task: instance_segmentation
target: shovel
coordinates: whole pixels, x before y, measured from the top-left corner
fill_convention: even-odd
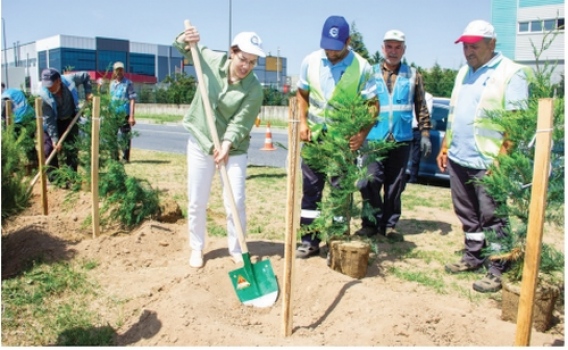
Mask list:
[[[243,267],[229,272],[229,276],[231,280],[233,287],[240,301],[245,305],[257,307],[268,307],[274,304],[278,295],[278,284],[271,264],[269,260],[265,260],[252,264],[244,236],[243,227],[240,221],[228,176],[225,163],[220,163],[219,169],[225,188],[228,193],[232,216],[235,221],[235,227],[242,252]],[[220,143],[203,75],[199,57],[195,43],[191,43],[190,47],[198,80],[198,84],[206,112],[207,120],[215,148],[220,149]],[[187,29],[190,25],[189,20],[185,20],[184,23]]]

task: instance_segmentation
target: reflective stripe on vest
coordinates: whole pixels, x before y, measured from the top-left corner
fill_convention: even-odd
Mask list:
[[[308,119],[317,124],[322,124],[326,122],[326,111],[332,108],[333,103],[336,92],[341,91],[347,92],[356,96],[361,90],[361,79],[365,65],[365,60],[358,54],[353,52],[354,58],[341,77],[335,86],[334,91],[330,99],[326,100],[323,90],[320,83],[320,73],[323,50],[319,50],[310,55],[309,60],[307,78],[310,87],[309,98]]]
[[[374,76],[377,86],[377,94],[379,98],[380,106],[380,111],[378,120],[367,136],[367,140],[385,140],[390,132],[397,142],[412,140],[412,125],[414,102],[414,96],[416,77],[416,70],[402,63],[394,84],[392,93],[389,93],[382,71],[382,65],[377,64],[373,66],[374,72]]]
[[[511,79],[519,70],[523,70],[526,75],[527,79],[532,75],[530,68],[520,65],[503,56],[486,84],[476,110],[473,124],[476,147],[483,156],[491,158],[495,158],[498,154],[502,145],[503,131],[499,125],[493,123],[485,111],[494,111],[505,110],[505,96],[506,90]],[[452,126],[455,115],[455,108],[463,82],[469,69],[467,64],[458,72],[450,101],[450,106],[446,134],[446,145],[451,145],[452,133]]]

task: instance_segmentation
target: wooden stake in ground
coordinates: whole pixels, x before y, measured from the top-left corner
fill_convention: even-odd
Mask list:
[[[541,255],[543,226],[550,165],[550,156],[553,113],[553,99],[548,98],[539,100],[534,163],[531,196],[528,225],[526,248],[517,320],[516,346],[530,346],[530,341],[536,286]]]
[[[12,101],[8,99],[7,98],[5,106],[6,118],[5,122],[7,127],[12,124]]]
[[[295,248],[296,236],[299,225],[299,214],[300,206],[298,202],[299,195],[301,188],[298,174],[300,146],[299,131],[299,121],[297,103],[297,99],[294,97],[289,100],[289,119],[287,180],[288,178],[287,191],[287,201],[286,224],[285,242],[284,263],[283,295],[282,312],[283,317],[282,330],[284,336],[290,336],[292,333],[292,309],[291,305],[292,293],[293,269],[295,258]]]
[[[48,215],[47,183],[45,168],[45,158],[43,146],[44,146],[44,141],[42,107],[42,98],[36,98],[35,101],[36,123],[37,144],[38,162],[38,167],[39,171],[35,178],[41,177],[41,193],[42,211],[43,215]],[[33,184],[30,188],[30,192],[33,186]]]
[[[92,218],[93,238],[96,238],[99,234],[99,197],[98,186],[99,164],[99,141],[100,119],[100,97],[96,95],[93,99],[92,124],[92,130],[91,135],[92,139],[91,146],[91,183],[92,205]]]

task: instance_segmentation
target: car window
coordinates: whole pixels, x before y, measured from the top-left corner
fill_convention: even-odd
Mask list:
[[[447,119],[449,110],[450,109],[437,106],[433,106],[432,114],[431,119],[432,129],[434,130],[441,131],[445,131],[446,129]]]

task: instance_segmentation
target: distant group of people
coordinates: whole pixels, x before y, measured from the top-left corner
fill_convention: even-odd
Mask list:
[[[89,74],[85,71],[62,74],[55,68],[46,68],[41,73],[41,87],[38,94],[42,101],[40,114],[43,118],[44,141],[42,148],[46,160],[55,151],[58,156],[52,158],[46,169],[46,173],[50,182],[56,182],[56,169],[60,168],[59,157],[63,159],[65,164],[72,170],[76,172],[79,164],[78,155],[79,150],[76,144],[79,134],[79,127],[76,116],[80,111],[80,105],[78,87],[83,86],[86,101],[92,101],[92,84]],[[130,139],[131,127],[135,125],[134,108],[136,95],[132,82],[124,76],[124,63],[116,62],[113,67],[113,74],[110,83],[110,92],[112,107],[116,113],[124,113],[126,122],[118,129],[119,137],[125,138],[122,160],[126,162],[130,161]],[[6,112],[6,102],[11,101],[14,129],[17,135],[24,131],[28,133],[28,138],[25,151],[29,164],[37,165],[37,155],[33,141],[35,133],[35,109],[28,103],[26,94],[22,90],[10,88],[6,89],[2,83],[2,120],[4,125],[7,119]],[[115,154],[115,159],[119,161],[119,155]],[[66,132],[65,140],[60,140]]]
[[[407,46],[405,35],[401,30],[390,30],[385,33],[382,46],[384,61],[372,66],[350,47],[350,28],[344,17],[331,15],[324,23],[321,35],[320,49],[306,56],[301,65],[297,96],[300,118],[300,140],[312,143],[312,125],[326,126],[325,112],[335,104],[334,93],[340,89],[354,96],[359,95],[366,100],[377,122],[370,127],[364,126],[349,140],[350,151],[357,151],[366,141],[383,141],[397,145],[379,160],[368,164],[368,181],[362,181],[360,188],[362,198],[377,213],[371,218],[362,218],[361,228],[356,234],[368,237],[383,236],[394,242],[404,241],[404,233],[397,231],[396,226],[402,214],[401,195],[405,187],[407,166],[411,148],[417,164],[421,155],[427,156],[433,151],[430,139],[432,96],[426,93],[421,75],[412,67],[401,62]],[[486,111],[503,109],[512,110],[522,108],[528,97],[528,69],[495,52],[496,36],[493,25],[481,19],[470,23],[455,43],[462,43],[467,64],[458,72],[450,102],[450,112],[445,139],[437,158],[439,168],[450,173],[451,194],[455,212],[463,225],[465,250],[461,261],[445,265],[446,272],[457,273],[478,269],[487,262],[481,251],[488,245],[484,233],[491,230],[505,236],[506,219],[495,215],[496,203],[476,180],[486,176],[489,167],[499,153],[506,152],[508,145],[504,135],[478,122],[488,118]],[[184,125],[190,134],[188,142],[188,223],[191,252],[189,265],[196,268],[203,267],[206,213],[209,190],[215,167],[222,163],[227,164],[241,222],[246,223],[245,200],[246,156],[249,145],[250,132],[261,105],[262,93],[260,83],[252,71],[259,57],[264,57],[260,39],[255,32],[237,34],[228,54],[215,52],[199,44],[197,51],[204,65],[219,138],[223,141],[220,149],[215,148],[208,128],[202,99],[198,91],[184,119]],[[318,216],[325,183],[334,182],[302,160],[303,192],[301,207],[301,226],[308,226]],[[507,268],[507,264],[498,261],[489,263],[487,275],[473,284],[474,291],[493,292],[501,289],[501,275]],[[297,259],[319,255],[321,241],[316,234],[310,233],[302,236],[296,252]],[[189,44],[198,44],[200,37],[196,27],[188,27],[173,43],[186,57],[191,58]],[[240,249],[235,233],[234,224],[225,195],[229,252],[237,263]],[[410,182],[416,182],[416,172],[411,171]]]

